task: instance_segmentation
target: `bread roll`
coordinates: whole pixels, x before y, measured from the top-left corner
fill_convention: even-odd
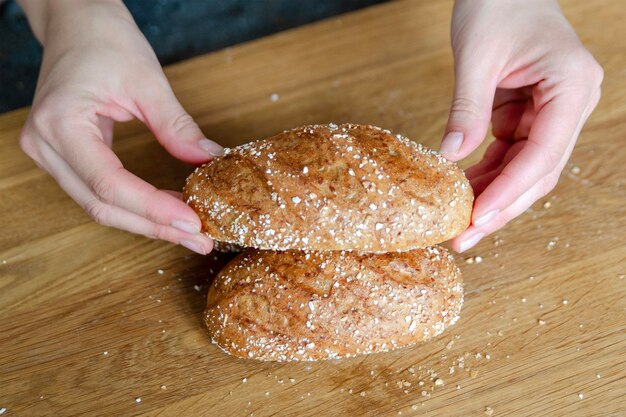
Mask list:
[[[237,253],[242,252],[244,248],[238,245],[232,243],[226,242],[222,242],[215,240],[213,242],[213,250],[218,252],[225,253]]]
[[[402,137],[376,127],[347,124],[338,126],[333,124],[302,127],[281,133],[271,138],[250,143],[231,149],[225,156],[218,158],[199,168],[188,178],[184,191],[185,201],[199,214],[204,232],[214,239],[247,247],[277,250],[354,250],[370,252],[401,251],[430,246],[460,234],[469,224],[473,199],[472,190],[462,171],[435,152]]]
[[[237,356],[267,361],[314,360],[338,358],[397,349],[437,336],[458,319],[463,299],[463,291],[460,273],[451,255],[440,246],[426,249],[380,254],[361,254],[354,252],[321,252],[291,251],[279,252],[248,249],[232,260],[218,275],[209,290],[205,320],[214,342],[226,352]]]

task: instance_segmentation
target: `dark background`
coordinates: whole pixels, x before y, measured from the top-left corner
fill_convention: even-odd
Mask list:
[[[160,62],[164,65],[311,22],[385,1],[381,0],[125,0],[126,4],[140,28],[156,52]],[[17,4],[11,0],[0,4],[0,113],[29,105],[33,95],[41,58],[42,50],[30,31],[26,18]]]

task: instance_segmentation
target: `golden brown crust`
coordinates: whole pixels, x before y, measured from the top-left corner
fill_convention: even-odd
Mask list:
[[[213,250],[218,252],[227,253],[237,253],[241,252],[245,249],[244,248],[238,245],[232,243],[226,242],[222,242],[215,240],[214,239],[213,246]]]
[[[373,252],[407,250],[429,246],[446,240],[462,232],[469,225],[473,196],[469,183],[459,168],[436,153],[403,137],[377,127],[347,124],[308,126],[286,131],[271,138],[246,144],[232,149],[225,155],[199,168],[188,178],[184,193],[185,199],[201,218],[204,232],[214,239],[247,247],[278,250],[294,249],[315,250],[355,250]]]
[[[393,350],[426,340],[439,334],[457,320],[463,300],[462,282],[459,270],[450,254],[441,246],[398,253],[376,254],[359,254],[355,252],[319,252],[291,251],[279,252],[248,249],[231,261],[220,273],[209,290],[205,321],[216,344],[229,353],[237,356],[269,361],[310,360],[330,359]]]

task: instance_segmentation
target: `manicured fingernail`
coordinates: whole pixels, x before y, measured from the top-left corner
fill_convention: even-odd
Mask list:
[[[463,140],[464,136],[462,132],[449,132],[444,138],[441,144],[439,152],[441,154],[445,157],[448,156],[452,156],[456,155],[459,151],[461,147]]]
[[[198,141],[198,146],[206,152],[215,157],[221,156],[224,154],[224,150],[222,146],[208,139],[202,139]]]
[[[171,222],[171,226],[177,229],[187,233],[194,234],[198,234],[200,231],[200,227],[195,224],[187,221],[181,220],[175,220]]]
[[[477,227],[483,226],[484,225],[488,223],[492,220],[498,215],[499,211],[498,209],[495,209],[481,216],[474,220],[473,221],[473,225]]]
[[[484,237],[484,233],[478,233],[461,242],[459,246],[459,252],[463,252],[468,249],[472,248],[474,246]]]
[[[202,255],[206,255],[206,252],[203,247],[199,243],[189,240],[182,240],[178,243],[190,250]]]

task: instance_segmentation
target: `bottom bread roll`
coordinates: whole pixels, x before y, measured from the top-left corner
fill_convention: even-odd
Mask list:
[[[354,252],[263,251],[247,249],[231,261],[218,275],[209,290],[205,321],[214,342],[227,353],[237,356],[267,361],[323,360],[387,351],[408,346],[439,335],[458,319],[463,299],[463,290],[460,272],[451,255],[441,246],[404,252],[377,254],[361,254]]]

